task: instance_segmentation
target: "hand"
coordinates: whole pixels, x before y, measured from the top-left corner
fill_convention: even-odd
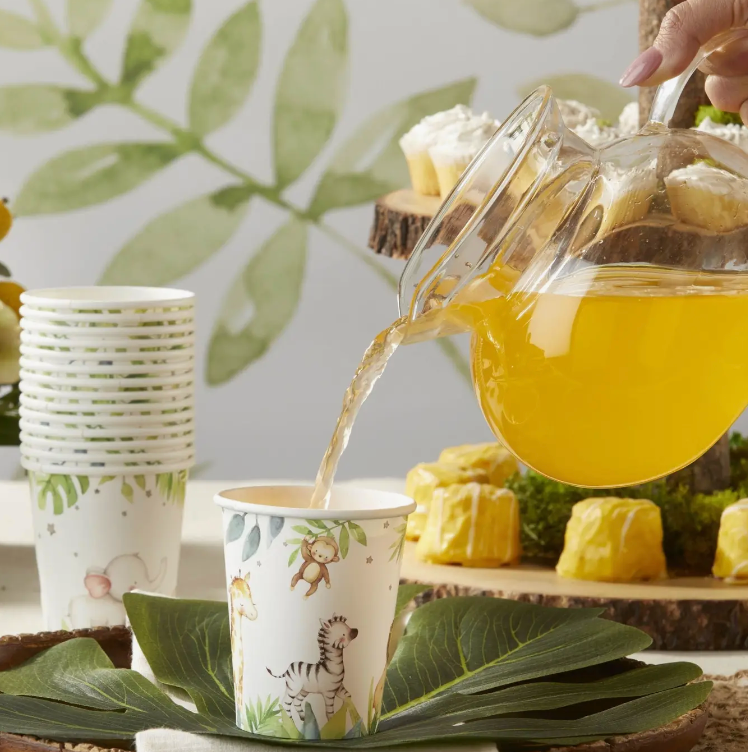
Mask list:
[[[652,47],[640,54],[623,75],[620,82],[624,87],[657,85],[682,73],[692,61],[700,48],[719,33],[748,25],[748,3],[741,0],[685,0],[667,13]],[[744,122],[748,124],[748,28],[744,39],[739,39],[723,51],[715,51],[700,67],[707,75],[706,92],[715,108],[730,112],[739,112]]]

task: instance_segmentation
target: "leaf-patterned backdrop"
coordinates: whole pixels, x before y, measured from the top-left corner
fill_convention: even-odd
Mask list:
[[[397,142],[400,135],[423,116],[464,101],[501,119],[536,82],[549,81],[560,96],[583,99],[614,118],[629,96],[612,84],[636,48],[637,6],[632,0],[194,0],[0,0],[0,192],[9,198],[18,223],[2,246],[2,260],[25,287],[104,283],[184,286],[199,294],[198,458],[204,478],[312,478],[335,421],[344,389],[370,339],[396,316],[395,288],[403,263],[374,257],[365,247],[373,198],[407,184],[407,172]],[[401,349],[362,415],[341,471],[343,476],[399,475],[417,461],[433,458],[443,445],[489,438],[467,378],[467,343],[446,341]],[[2,470],[6,477],[16,472],[17,453],[4,449]]]

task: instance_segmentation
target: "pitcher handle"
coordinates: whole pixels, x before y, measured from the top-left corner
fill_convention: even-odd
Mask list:
[[[678,101],[686,84],[700,64],[714,52],[725,48],[738,39],[748,37],[748,29],[742,28],[731,29],[716,36],[700,49],[696,56],[687,69],[679,76],[662,83],[657,89],[652,106],[648,123],[667,125],[672,118]]]

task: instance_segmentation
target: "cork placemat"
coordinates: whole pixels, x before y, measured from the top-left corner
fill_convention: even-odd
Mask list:
[[[743,670],[730,677],[720,676],[705,676],[716,683],[708,701],[709,719],[704,735],[698,745],[694,748],[693,752],[748,752],[748,670]]]

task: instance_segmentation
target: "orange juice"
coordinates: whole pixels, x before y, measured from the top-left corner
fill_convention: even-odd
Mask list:
[[[649,266],[620,265],[585,269],[550,284],[541,292],[517,292],[473,305],[473,379],[482,410],[493,432],[525,463],[544,474],[567,483],[591,487],[631,485],[660,477],[687,465],[706,451],[732,424],[748,403],[748,281],[738,273],[694,274]]]

